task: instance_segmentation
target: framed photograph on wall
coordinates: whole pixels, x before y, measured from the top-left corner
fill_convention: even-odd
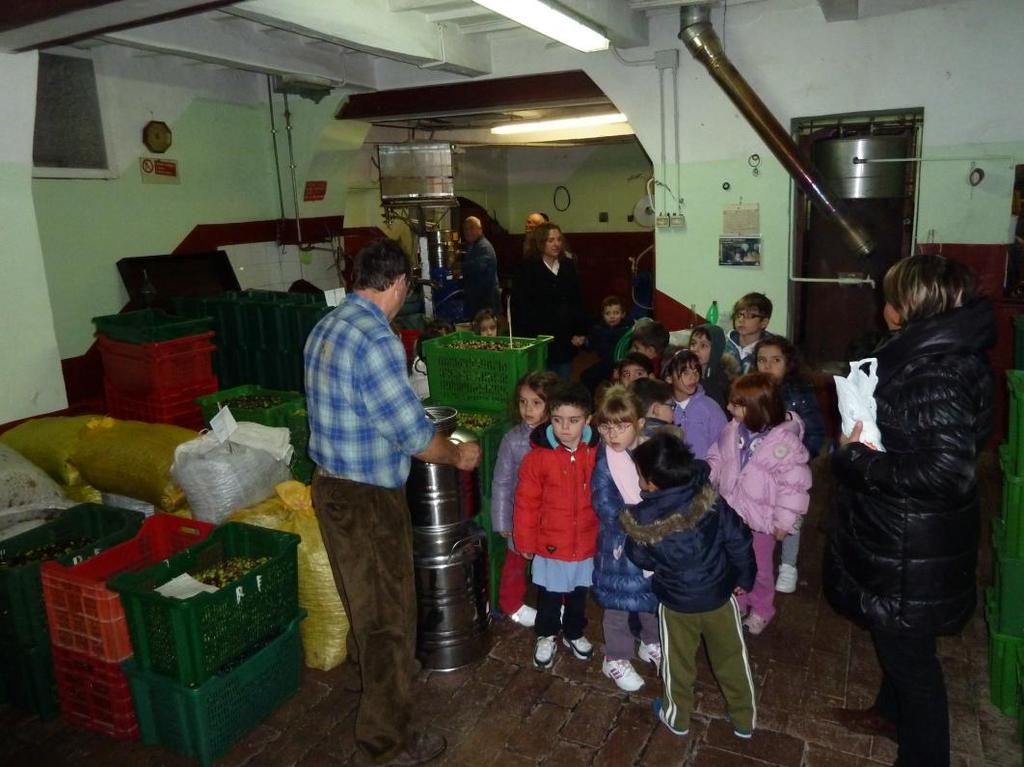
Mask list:
[[[762,242],[760,237],[721,237],[719,243],[719,266],[728,266],[760,267],[762,254],[761,250]]]

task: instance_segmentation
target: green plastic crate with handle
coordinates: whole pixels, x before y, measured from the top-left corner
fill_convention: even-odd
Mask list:
[[[200,317],[189,317],[175,316],[158,309],[145,309],[118,314],[95,317],[91,320],[96,326],[97,332],[117,341],[140,344],[167,341],[183,337],[205,333],[211,330],[212,318],[208,316]]]
[[[1024,636],[1024,559],[1008,556],[1005,550],[1005,529],[1001,519],[992,519],[992,533],[994,554],[993,559],[993,585],[991,589],[991,598],[996,620],[994,627],[1002,633],[1014,636]]]
[[[1013,472],[1009,445],[1005,444],[999,447],[999,459],[1003,475],[1000,522],[1002,526],[1001,537],[1006,557],[1024,557],[1024,476],[1019,476]]]
[[[71,507],[50,522],[0,542],[0,642],[25,648],[50,644],[40,573],[42,561],[55,560],[66,566],[76,565],[114,545],[133,537],[138,531],[145,517],[141,512],[89,503]]]
[[[52,719],[60,713],[60,706],[49,643],[27,648],[0,642],[0,703],[7,703],[21,710],[34,714],[43,720]]]
[[[1009,396],[1009,415],[1007,449],[1007,464],[1004,470],[1014,475],[1024,474],[1024,370],[1006,370]]]
[[[552,336],[540,336],[534,339],[520,338],[484,337],[465,332],[457,332],[426,341],[422,346],[426,363],[431,399],[461,410],[494,413],[504,412],[515,392],[515,384],[526,373],[546,369],[548,348]]]
[[[297,392],[264,388],[258,385],[246,384],[201,397],[196,400],[201,409],[204,422],[208,424],[211,418],[216,415],[222,406],[228,405],[236,421],[247,421],[274,427],[289,427],[289,418],[296,409],[304,406],[305,401],[302,395]]]
[[[302,677],[302,648],[299,628],[303,613],[287,625],[284,630],[231,667],[213,676],[197,688],[184,687],[174,681],[146,671],[133,659],[122,665],[130,686],[143,744],[161,746],[184,756],[195,758],[203,767],[207,767],[300,688]]]
[[[108,582],[108,588],[120,594],[135,655],[135,663],[144,670],[168,676],[184,685],[199,685],[254,644],[280,631],[299,614],[297,574],[297,535],[231,522],[216,528],[205,541],[140,572],[121,574]],[[162,595],[156,589],[183,574],[194,575],[240,557],[267,559],[220,589],[182,599]]]
[[[989,626],[989,675],[991,702],[1006,716],[1017,716],[1021,707],[1020,691],[1019,660],[1020,654],[1024,647],[1024,637],[1017,637],[1004,634],[995,629],[998,621],[992,601],[990,597],[986,602],[986,616]]]

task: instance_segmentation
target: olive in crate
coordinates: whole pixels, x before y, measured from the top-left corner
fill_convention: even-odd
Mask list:
[[[269,557],[235,557],[205,568],[191,576],[197,580],[203,583],[220,589],[244,577],[247,573],[269,561]]]
[[[272,395],[264,395],[252,394],[250,395],[244,395],[232,398],[223,402],[223,405],[235,411],[241,410],[258,409],[268,409],[286,402],[284,398]]]
[[[44,545],[13,554],[6,558],[0,558],[0,567],[16,567],[30,563],[62,558],[75,551],[89,546],[94,540],[82,537],[77,537],[71,539]]]

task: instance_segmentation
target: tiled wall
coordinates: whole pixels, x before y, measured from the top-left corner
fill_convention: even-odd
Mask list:
[[[333,265],[333,254],[325,250],[314,250],[302,252],[294,245],[280,246],[274,242],[263,242],[223,246],[228,256],[242,289],[260,289],[286,291],[293,282],[303,279],[324,290],[340,287],[338,277]]]

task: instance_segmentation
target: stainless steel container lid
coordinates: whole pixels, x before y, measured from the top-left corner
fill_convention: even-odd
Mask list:
[[[458,427],[458,411],[454,408],[447,406],[436,406],[432,405],[424,408],[427,415],[434,424],[437,432],[446,436],[452,441],[458,443],[468,443],[477,441],[477,437],[473,432]]]

